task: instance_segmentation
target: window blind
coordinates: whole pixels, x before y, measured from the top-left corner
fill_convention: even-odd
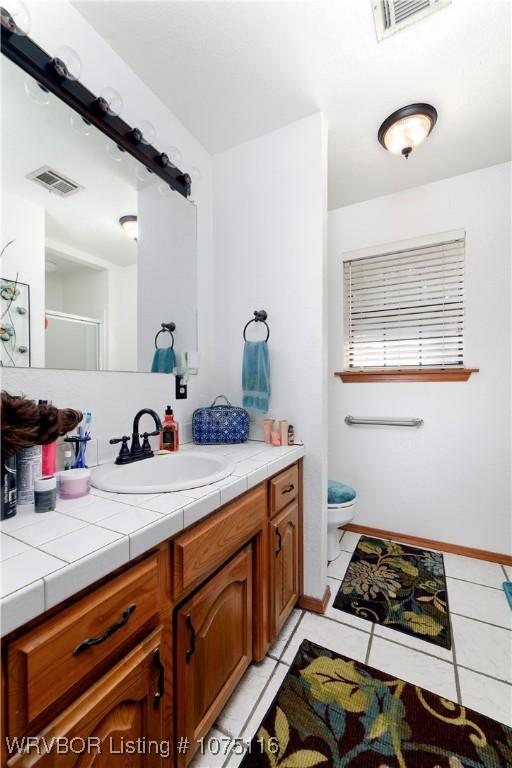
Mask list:
[[[345,369],[390,368],[416,368],[463,367],[464,287],[465,242],[463,238],[412,249],[390,252],[374,256],[346,261],[344,267],[345,363]]]

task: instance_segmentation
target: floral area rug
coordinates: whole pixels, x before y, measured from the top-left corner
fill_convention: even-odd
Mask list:
[[[305,640],[301,645],[292,665],[250,745],[241,768],[419,768],[509,768],[512,764],[512,729],[493,720],[425,690],[338,654]]]
[[[338,609],[449,649],[451,648],[451,639],[444,565],[442,554],[381,539],[363,536],[359,541],[333,605]]]

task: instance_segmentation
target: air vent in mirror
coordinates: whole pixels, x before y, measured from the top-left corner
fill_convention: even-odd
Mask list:
[[[446,7],[451,4],[451,0],[374,0],[373,7],[378,42],[382,40],[410,25],[433,13]]]
[[[34,181],[42,186],[49,191],[63,197],[67,197],[80,190],[85,188],[67,177],[48,166],[44,166],[27,175],[26,178]]]

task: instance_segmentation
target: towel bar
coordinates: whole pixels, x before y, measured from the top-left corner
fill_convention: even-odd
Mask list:
[[[345,423],[350,426],[355,425],[366,425],[389,426],[412,427],[419,427],[424,424],[424,420],[420,418],[401,419],[399,418],[357,418],[349,415],[345,417]]]

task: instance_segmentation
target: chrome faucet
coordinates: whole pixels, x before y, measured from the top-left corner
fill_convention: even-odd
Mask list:
[[[151,409],[146,408],[140,410],[134,417],[131,440],[131,445],[128,449],[129,436],[125,435],[119,438],[112,438],[109,444],[114,444],[121,443],[120,451],[115,463],[118,464],[126,464],[153,457],[154,453],[149,442],[149,436],[155,436],[160,434],[162,430],[162,423],[157,413]],[[141,417],[146,414],[150,415],[155,422],[156,430],[139,434],[139,424]],[[143,438],[142,447],[140,443],[139,437]]]

